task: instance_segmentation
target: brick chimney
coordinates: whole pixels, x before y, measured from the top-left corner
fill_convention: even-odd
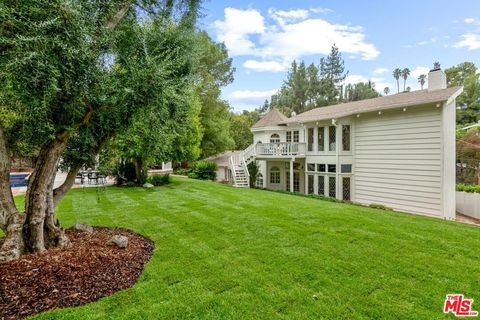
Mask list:
[[[446,74],[442,71],[440,67],[440,63],[436,62],[435,61],[433,69],[429,71],[428,78],[428,91],[432,91],[441,89],[445,89],[447,86],[447,81]]]

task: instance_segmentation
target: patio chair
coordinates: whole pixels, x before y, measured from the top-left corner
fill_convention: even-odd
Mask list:
[[[95,184],[98,184],[98,173],[96,172],[90,172],[88,175],[88,180],[89,184],[92,184],[92,182],[95,182]]]
[[[107,180],[105,179],[107,178],[104,174],[98,173],[98,182],[103,185],[106,184]]]

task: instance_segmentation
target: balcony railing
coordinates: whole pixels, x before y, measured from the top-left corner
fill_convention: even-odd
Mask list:
[[[306,143],[285,143],[259,143],[255,145],[255,152],[256,156],[294,156],[305,155],[306,147]]]

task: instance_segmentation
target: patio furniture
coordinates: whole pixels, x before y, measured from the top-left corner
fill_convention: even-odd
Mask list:
[[[88,180],[89,184],[92,184],[93,181],[95,184],[98,184],[98,180],[99,176],[98,172],[94,171],[88,173]]]

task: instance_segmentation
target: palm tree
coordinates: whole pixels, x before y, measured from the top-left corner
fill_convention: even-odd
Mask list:
[[[410,70],[408,68],[404,68],[401,72],[401,74],[404,80],[404,91],[406,91],[406,81],[408,77],[410,74]]]
[[[396,68],[393,72],[393,76],[396,80],[397,82],[397,94],[399,91],[399,80],[402,74],[402,70],[398,68]]]
[[[424,74],[420,75],[418,78],[418,82],[420,83],[422,91],[423,89],[423,87],[426,82],[427,76]]]
[[[390,88],[389,87],[385,87],[384,90],[383,89],[385,95],[388,95],[390,92]]]

